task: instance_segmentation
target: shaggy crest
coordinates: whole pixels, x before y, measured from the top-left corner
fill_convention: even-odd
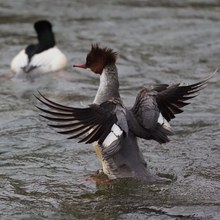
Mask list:
[[[92,64],[93,62],[97,61],[97,59],[102,61],[106,65],[110,64],[114,64],[116,62],[118,54],[111,49],[106,47],[102,48],[100,48],[98,44],[92,44],[91,46],[91,50],[88,54],[86,60],[86,62],[88,66]]]

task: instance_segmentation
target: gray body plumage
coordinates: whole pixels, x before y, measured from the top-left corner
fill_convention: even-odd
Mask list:
[[[160,143],[165,143],[169,142],[168,136],[173,134],[169,121],[174,118],[176,114],[183,112],[181,108],[189,104],[187,100],[195,97],[199,91],[205,87],[208,81],[219,69],[200,82],[186,86],[182,86],[179,84],[172,85],[162,84],[151,86],[140,90],[137,96],[133,107],[129,109],[124,106],[119,93],[119,85],[117,68],[115,64],[116,60],[116,54],[109,48],[100,48],[96,45],[93,45],[91,50],[86,59],[86,64],[79,65],[75,65],[76,67],[89,68],[95,73],[100,75],[100,84],[96,95],[93,104],[86,108],[77,108],[65,106],[52,101],[45,97],[40,92],[37,99],[49,109],[46,109],[36,106],[45,114],[41,116],[53,122],[50,126],[62,130],[58,133],[70,135],[68,139],[75,138],[80,138],[79,142],[92,143],[96,146],[96,152],[102,163],[103,171],[112,179],[116,178],[131,177],[145,180],[147,182],[156,182],[164,181],[164,179],[150,173],[145,160],[137,142],[137,138],[142,138],[148,140],[154,140]]]
[[[131,110],[127,109],[123,106],[124,108],[124,116],[120,115],[120,109],[116,110],[117,119],[117,123],[125,132],[120,141],[117,147],[118,151],[113,153],[115,154],[111,157],[106,159],[102,162],[104,172],[111,178],[115,178],[132,177],[141,178],[150,182],[153,181],[159,180],[160,178],[150,173],[147,167],[147,163],[144,159],[143,155],[139,148],[136,137],[134,133],[139,134],[137,135],[149,139],[150,135],[140,126],[133,114]],[[119,85],[117,67],[113,64],[105,67],[102,74],[100,76],[100,82],[99,87],[94,100],[94,104],[100,104],[113,98],[120,99],[119,90]],[[155,111],[151,108],[153,103],[149,102],[149,107],[150,111]],[[127,133],[123,128],[127,126]],[[151,112],[146,113],[151,115]],[[116,146],[113,147],[116,148]]]

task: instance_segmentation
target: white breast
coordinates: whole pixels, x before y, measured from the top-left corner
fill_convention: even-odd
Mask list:
[[[33,72],[41,73],[54,72],[62,69],[66,66],[67,62],[67,60],[64,54],[55,46],[55,47],[49,49],[38,54],[35,54],[31,59],[30,63],[28,63],[28,57],[24,50],[23,50],[12,60],[11,65],[11,70],[17,74],[26,74],[23,70],[23,68],[27,66],[27,65],[37,67],[31,71],[30,74],[33,70]]]
[[[22,67],[25,67],[28,63],[28,57],[26,53],[25,54],[25,50],[23,50],[19,52],[13,59],[11,63],[11,70],[16,73],[18,73],[23,72]]]

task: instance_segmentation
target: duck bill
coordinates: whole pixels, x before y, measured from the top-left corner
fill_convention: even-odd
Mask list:
[[[86,64],[76,64],[72,66],[75,67],[82,68],[86,69],[87,68]]]

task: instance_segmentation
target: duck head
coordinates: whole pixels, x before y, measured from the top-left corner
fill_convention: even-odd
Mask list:
[[[45,20],[40,20],[36,22],[35,21],[34,28],[35,29],[37,33],[42,32],[44,30],[51,30],[52,32],[52,25],[49,21]]]
[[[52,29],[52,25],[49,21],[45,20],[40,20],[36,22],[35,21],[34,27],[35,31],[36,31],[39,43],[39,44],[43,46],[47,49],[52,47],[56,44],[54,35]]]
[[[73,67],[86,68],[84,69],[88,68],[93,72],[96,74],[102,74],[104,68],[108,65],[114,65],[117,59],[118,54],[111,49],[106,47],[101,48],[98,44],[92,44],[90,52],[87,55],[85,64],[73,65]]]

